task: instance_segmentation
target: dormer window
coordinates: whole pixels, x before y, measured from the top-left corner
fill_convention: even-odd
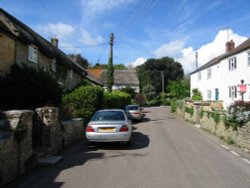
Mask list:
[[[237,69],[237,61],[236,57],[235,57],[228,59],[229,66],[229,70],[233,70]]]
[[[53,72],[56,72],[56,60],[54,58],[51,62],[51,63],[50,67]]]
[[[28,59],[29,61],[34,63],[38,63],[38,48],[36,46],[30,45],[28,51]]]

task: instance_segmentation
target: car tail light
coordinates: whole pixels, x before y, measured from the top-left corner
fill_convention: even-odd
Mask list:
[[[120,128],[120,132],[128,132],[129,131],[129,127],[126,125],[124,125]]]
[[[140,112],[133,112],[133,114],[140,114]]]
[[[95,132],[93,128],[92,127],[88,125],[86,128],[86,132]]]

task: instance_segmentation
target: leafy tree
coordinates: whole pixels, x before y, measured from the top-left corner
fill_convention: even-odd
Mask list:
[[[153,85],[148,85],[143,88],[143,93],[147,101],[153,100],[157,95],[155,91],[155,89]]]
[[[161,72],[163,72],[164,77],[165,89],[164,87],[165,91],[168,86],[169,81],[178,80],[182,79],[184,74],[182,66],[179,62],[177,62],[172,58],[166,57],[164,57],[160,59],[148,59],[144,64],[137,67],[137,71],[140,82],[140,87],[143,88],[148,85],[153,85],[155,88],[157,93],[160,93],[162,90],[162,81]]]
[[[171,98],[180,99],[182,99],[190,96],[190,79],[186,77],[186,78],[183,79],[178,81],[170,81],[169,84],[168,88],[169,94]]]
[[[69,54],[68,56],[73,59],[80,65],[85,68],[86,68],[90,65],[89,64],[88,60],[81,56],[81,54]]]

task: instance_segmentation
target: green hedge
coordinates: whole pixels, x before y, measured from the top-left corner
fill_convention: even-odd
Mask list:
[[[131,104],[131,96],[128,94],[124,92],[114,91],[111,93],[106,92],[104,95],[104,108],[107,109],[111,109],[115,108],[124,109],[125,106],[129,104]]]
[[[0,110],[23,109],[33,109],[47,105],[59,106],[61,101],[62,93],[61,89],[54,78],[49,74],[40,69],[37,70],[33,68],[28,67],[24,64],[20,65],[15,64],[11,67],[11,71],[2,78],[0,78]]]
[[[103,104],[104,91],[101,87],[89,86],[83,86],[78,88],[77,88],[70,93],[63,96],[63,105],[66,105],[71,107],[75,116],[82,117],[86,120],[88,120],[92,115],[94,113],[98,110],[102,108]]]

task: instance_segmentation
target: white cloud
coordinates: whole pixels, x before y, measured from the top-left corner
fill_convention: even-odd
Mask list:
[[[185,44],[185,40],[175,40],[177,41],[172,41],[166,44],[164,44],[160,47],[154,51],[154,55],[158,58],[160,58],[165,56],[174,57],[179,57],[177,56],[181,55],[181,50],[183,49]]]
[[[83,44],[91,46],[95,46],[98,45],[103,42],[103,38],[99,35],[95,37],[91,36],[91,35],[88,31],[84,30],[83,31],[82,29],[81,34],[80,42]]]
[[[63,39],[73,35],[75,32],[75,30],[73,26],[59,22],[60,23],[52,24],[54,23],[50,23],[44,26],[41,25],[37,26],[38,33],[41,33],[47,36],[51,37],[55,36],[60,39]]]
[[[229,33],[229,37],[230,41],[231,39],[235,42],[235,46],[237,46],[243,42],[247,39],[247,37],[241,36],[235,33],[231,30],[227,31],[228,30],[222,30],[217,33],[217,34],[214,40],[211,42],[200,47],[200,48],[195,51],[192,47],[189,47],[185,48],[181,51],[182,55],[181,57],[175,57],[177,61],[181,63],[183,66],[185,73],[189,73],[195,70],[195,53],[197,50],[198,54],[198,65],[199,67],[206,63],[212,59],[224,53],[225,53],[225,44],[227,40],[227,36]]]
[[[134,67],[141,65],[146,62],[146,59],[142,57],[140,57],[135,60],[135,61],[127,63],[126,66],[130,68],[133,67],[131,68],[136,68]]]
[[[81,3],[84,9],[90,14],[102,13],[104,12],[120,6],[125,4],[129,4],[135,2],[135,0],[82,0]]]

